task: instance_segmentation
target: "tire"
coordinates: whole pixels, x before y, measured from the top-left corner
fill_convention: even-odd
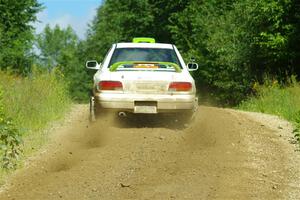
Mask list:
[[[198,98],[195,98],[194,106],[192,112],[191,111],[190,122],[192,122],[194,120],[199,107],[198,100]]]
[[[195,101],[193,108],[191,110],[183,112],[184,113],[177,113],[176,118],[177,121],[185,126],[186,126],[191,123],[195,120],[196,113],[198,109],[198,98],[196,98]]]
[[[90,96],[90,101],[89,116],[89,121],[91,122],[95,122],[97,118],[96,113],[96,111],[95,100],[93,96]]]

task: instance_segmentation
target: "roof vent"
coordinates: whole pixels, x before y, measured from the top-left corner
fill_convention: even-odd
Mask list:
[[[133,43],[155,43],[155,39],[153,38],[139,37],[135,38],[133,38]]]

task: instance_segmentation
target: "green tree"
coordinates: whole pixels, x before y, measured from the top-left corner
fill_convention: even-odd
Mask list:
[[[171,18],[173,23],[169,26],[172,32],[172,36],[177,43],[180,49],[186,52],[186,56],[195,55],[201,64],[201,69],[196,73],[197,78],[202,85],[208,85],[213,92],[221,100],[231,104],[237,103],[246,97],[252,90],[253,83],[257,81],[262,82],[265,76],[272,76],[284,82],[288,76],[292,74],[296,66],[289,63],[296,58],[291,57],[295,52],[289,48],[289,40],[299,37],[295,35],[290,35],[298,30],[291,22],[296,12],[290,16],[290,11],[294,9],[291,0],[260,0],[256,1],[246,0],[230,0],[226,1],[216,0],[200,2],[196,0],[192,0],[185,10],[180,13],[175,13]]]
[[[191,56],[196,57],[201,69],[194,73],[198,86],[202,87],[200,91],[206,88],[220,102],[228,104],[236,104],[254,92],[253,87],[255,82],[263,82],[266,76],[279,80],[281,84],[285,83],[290,75],[295,74],[300,75],[300,56],[299,52],[300,32],[300,2],[296,0],[209,0],[205,1],[193,0],[177,0],[173,1],[161,0],[135,0],[122,2],[118,0],[107,0],[99,7],[97,15],[90,27],[85,48],[85,54],[87,59],[95,58],[101,61],[113,42],[129,41],[136,36],[146,36],[155,37],[159,42],[175,43],[184,56],[186,62]]]
[[[152,36],[151,24],[153,24],[153,14],[150,6],[147,0],[133,0],[129,1],[113,0],[106,0],[98,9],[97,14],[89,28],[87,41],[86,52],[87,59],[96,59],[100,61],[104,58],[105,54],[110,47],[114,43],[123,41],[126,42],[131,41],[133,37],[140,36]]]
[[[41,67],[46,67],[50,72],[54,69],[59,70],[64,76],[69,86],[70,93],[74,100],[81,101],[87,99],[88,95],[88,91],[90,78],[85,70],[84,65],[81,61],[81,58],[84,57],[82,54],[83,43],[79,41],[78,37],[74,31],[70,26],[65,29],[60,28],[57,24],[53,29],[48,25],[44,28],[43,32],[37,35],[36,44],[38,51],[40,52],[39,57]]]
[[[63,59],[65,64],[68,61],[63,57],[70,57],[75,55],[79,39],[73,30],[69,25],[65,30],[56,25],[53,29],[47,24],[42,33],[38,34],[36,38],[36,45],[40,53],[39,57],[43,67],[44,65],[50,71],[57,66],[62,64],[61,60]],[[64,69],[67,70],[69,69]]]
[[[175,0],[171,1],[163,0],[150,0],[147,2],[149,2],[151,9],[151,13],[153,16],[153,22],[154,23],[150,24],[149,28],[151,32],[150,36],[152,36],[156,38],[159,42],[171,43],[175,43],[176,41],[172,39],[172,34],[169,28],[169,26],[171,22],[171,16],[175,13],[179,13],[186,8],[190,1],[188,0]],[[187,13],[186,17],[189,17],[190,13]]]
[[[26,73],[29,71],[32,64],[32,59],[33,55],[31,51],[33,39],[34,39],[33,32],[34,29],[32,25],[36,20],[36,14],[42,9],[41,4],[39,4],[37,0],[0,0],[0,11],[1,15],[0,22],[0,47],[0,58],[1,56],[0,65],[0,69],[5,69],[9,68],[15,71],[22,73]]]
[[[296,0],[293,0],[288,13],[286,13],[286,17],[287,21],[291,26],[291,31],[289,37],[288,44],[288,48],[290,52],[288,59],[288,63],[293,66],[294,66],[293,73],[297,74],[299,78],[300,74],[300,25],[300,1]]]

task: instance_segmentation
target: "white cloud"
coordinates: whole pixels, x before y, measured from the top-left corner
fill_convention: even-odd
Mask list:
[[[46,25],[47,24],[51,25],[49,26],[51,27],[55,27],[53,26],[58,25],[62,28],[66,28],[69,25],[73,28],[81,40],[85,37],[86,32],[88,28],[88,24],[91,23],[91,22],[96,14],[96,10],[97,9],[93,8],[88,13],[85,18],[75,16],[71,16],[73,15],[67,13],[63,15],[56,18],[50,18],[48,13],[47,10],[40,12],[37,16],[39,22],[35,22],[36,33],[41,33]]]

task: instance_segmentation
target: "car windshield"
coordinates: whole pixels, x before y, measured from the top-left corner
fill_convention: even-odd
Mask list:
[[[109,66],[111,66],[116,63],[120,62],[129,61],[150,62],[166,62],[173,63],[177,64],[180,68],[182,68],[175,52],[173,49],[150,48],[149,48],[116,48],[114,52],[110,62]]]

